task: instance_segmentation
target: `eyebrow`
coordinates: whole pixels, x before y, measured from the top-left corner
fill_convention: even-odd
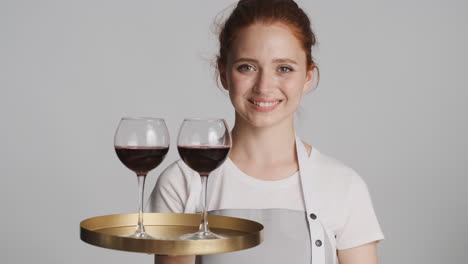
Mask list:
[[[288,63],[295,64],[297,65],[298,63],[294,60],[286,58],[277,58],[279,59],[274,59],[273,62],[276,63]]]
[[[235,60],[234,59],[233,64],[243,61],[241,62],[250,62],[257,63],[258,61],[254,59],[246,58],[239,58]]]
[[[271,61],[274,63],[289,63],[298,65],[298,63],[294,60],[286,58],[278,58]],[[233,61],[234,64],[242,61],[243,62],[249,62],[258,63],[258,61],[254,59],[248,58],[239,58]]]

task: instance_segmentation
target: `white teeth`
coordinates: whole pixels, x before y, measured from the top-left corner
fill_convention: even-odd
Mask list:
[[[279,101],[271,102],[259,102],[253,101],[254,104],[259,106],[262,107],[270,107],[279,103]]]

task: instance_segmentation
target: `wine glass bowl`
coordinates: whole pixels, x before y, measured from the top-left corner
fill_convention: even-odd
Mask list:
[[[198,232],[184,235],[180,239],[194,240],[207,239],[218,239],[223,237],[210,231],[208,226],[207,215],[207,203],[206,198],[208,177],[211,172],[220,166],[226,159],[231,147],[231,138],[228,127],[225,120],[221,119],[209,119],[193,118],[191,119],[185,119],[180,127],[177,144],[179,153],[182,159],[189,167],[197,172],[201,176],[202,186],[203,208],[201,224]]]
[[[146,175],[150,171],[157,167],[163,160],[168,151],[168,147],[146,147],[124,146],[115,146],[115,150],[120,161],[128,168],[133,171],[138,175]]]
[[[169,149],[169,133],[164,120],[160,118],[140,117],[125,117],[121,119],[116,131],[114,139],[114,148],[119,159],[126,167],[134,172],[138,178],[139,200],[139,214],[136,232],[129,237],[152,239],[153,237],[146,233],[143,222],[143,206],[144,184],[148,172],[159,166],[164,159]]]

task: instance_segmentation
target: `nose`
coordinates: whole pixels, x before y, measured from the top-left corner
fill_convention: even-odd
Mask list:
[[[267,71],[265,70],[260,70],[257,75],[256,83],[255,84],[254,91],[258,93],[259,94],[267,94],[271,92],[274,89],[273,84],[273,80],[274,76]]]

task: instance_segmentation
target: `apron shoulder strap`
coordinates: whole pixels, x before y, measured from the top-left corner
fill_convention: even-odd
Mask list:
[[[325,232],[320,221],[320,212],[317,211],[315,206],[318,201],[317,193],[316,174],[316,169],[310,163],[308,154],[303,142],[296,135],[296,149],[299,166],[299,173],[304,200],[311,242],[311,249],[312,255],[311,264],[325,264]]]

